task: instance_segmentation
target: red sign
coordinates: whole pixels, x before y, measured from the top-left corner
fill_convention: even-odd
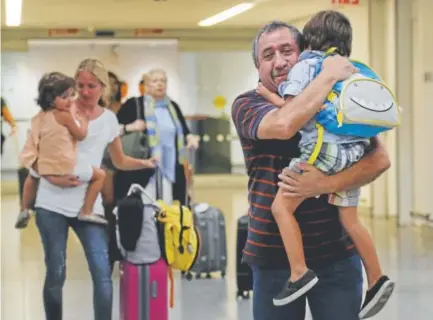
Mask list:
[[[136,37],[142,36],[146,36],[156,34],[161,34],[165,31],[162,29],[156,29],[140,28],[134,30],[133,35]]]
[[[359,5],[359,0],[331,0],[331,3],[334,4],[342,4],[355,5]]]
[[[48,35],[51,36],[61,36],[78,34],[80,31],[80,29],[76,28],[64,28],[62,29],[48,29]]]

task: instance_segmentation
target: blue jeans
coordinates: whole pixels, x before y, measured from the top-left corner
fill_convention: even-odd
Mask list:
[[[62,289],[65,281],[66,273],[66,248],[69,226],[73,229],[82,243],[88,263],[93,282],[94,320],[112,320],[112,286],[111,273],[108,255],[108,251],[107,232],[104,226],[79,221],[75,218],[68,218],[60,214],[40,208],[36,208],[36,223],[41,236],[45,255],[46,275],[43,293],[44,306],[47,320],[62,320]]]
[[[307,295],[309,304],[312,314],[314,320],[359,320],[358,314],[362,300],[362,272],[361,261],[358,255],[345,259],[324,268],[314,270],[320,280]],[[252,266],[253,274],[253,289],[254,293],[253,300],[253,314],[254,320],[305,320],[306,298],[302,297],[287,305],[278,307],[274,306],[272,300],[274,296],[278,294],[282,287],[289,277],[289,270],[285,269],[269,270],[271,269],[262,269],[256,266]]]

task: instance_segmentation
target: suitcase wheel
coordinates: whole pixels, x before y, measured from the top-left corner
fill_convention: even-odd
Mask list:
[[[250,298],[250,292],[248,291],[244,291],[238,290],[237,295],[237,296],[242,298],[242,299],[246,300]]]
[[[186,275],[186,279],[189,281],[191,281],[193,277],[191,273],[189,271]]]

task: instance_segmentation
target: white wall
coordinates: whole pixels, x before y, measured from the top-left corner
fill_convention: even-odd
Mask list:
[[[202,114],[220,118],[222,112],[214,107],[213,101],[216,96],[224,96],[227,102],[223,111],[230,120],[232,135],[238,136],[231,120],[231,107],[234,100],[238,95],[248,90],[255,88],[258,80],[257,72],[254,66],[250,52],[245,51],[241,52],[181,52],[181,59],[191,68],[184,73],[180,72],[184,86],[184,93],[189,97],[191,104],[195,102],[195,106],[194,110],[196,114]],[[239,141],[236,137],[232,140],[231,147],[231,153],[232,165],[236,167],[236,171],[244,172],[244,160],[241,146]]]
[[[432,125],[433,110],[432,106],[433,96],[433,55],[433,50],[431,12],[433,12],[433,1],[429,0],[413,0],[413,7],[414,13],[413,28],[413,88],[414,92],[413,99],[413,162],[414,168],[413,183],[414,187],[413,194],[413,210],[420,213],[433,213],[433,183],[432,152],[433,146],[431,129]],[[430,79],[425,78],[430,74]]]

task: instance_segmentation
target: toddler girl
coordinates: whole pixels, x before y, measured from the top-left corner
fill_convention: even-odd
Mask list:
[[[34,169],[44,178],[53,183],[50,179],[54,176],[73,174],[76,162],[77,152],[77,141],[83,141],[87,135],[89,119],[87,115],[78,113],[72,103],[75,84],[74,79],[58,72],[53,72],[43,76],[39,83],[37,103],[42,109],[31,121],[31,128],[25,145],[20,155],[20,162],[24,167]],[[80,178],[84,181],[88,180],[89,184],[82,208],[78,216],[79,220],[102,224],[108,223],[102,216],[91,213],[98,194],[102,188],[105,177],[105,173],[102,169],[93,167],[89,162],[88,171]],[[29,209],[36,196],[36,192],[38,180],[28,175],[24,186],[21,210],[16,223],[15,228],[25,228],[30,218]]]

